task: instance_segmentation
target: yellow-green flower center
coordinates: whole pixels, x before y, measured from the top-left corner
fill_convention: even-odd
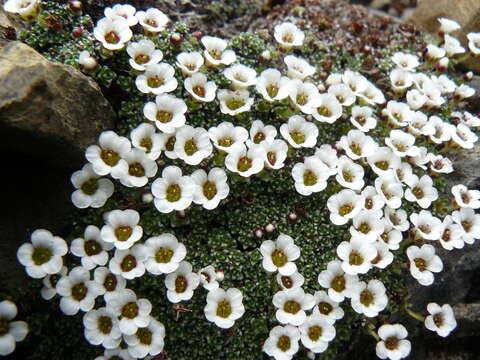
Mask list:
[[[253,140],[253,141],[255,144],[259,144],[262,141],[266,139],[266,135],[262,132],[257,132],[254,137]]]
[[[231,110],[236,110],[240,108],[245,105],[245,101],[241,99],[235,98],[229,98],[226,102],[226,106]]]
[[[328,117],[332,115],[332,114],[331,110],[324,106],[322,106],[317,109],[318,113],[322,116]]]
[[[188,286],[188,282],[187,280],[184,276],[180,275],[178,275],[175,280],[175,291],[178,293],[184,293],[186,290]]]
[[[184,149],[185,153],[190,156],[191,156],[198,151],[198,148],[194,139],[192,138],[185,142]]]
[[[358,231],[365,234],[368,234],[371,230],[370,224],[366,222],[364,222],[358,227]]]
[[[174,202],[178,201],[181,197],[181,189],[179,185],[177,184],[172,184],[168,186],[166,190],[166,199],[170,202]]]
[[[145,176],[145,170],[142,164],[138,162],[134,162],[136,163],[129,164],[129,175],[137,177],[141,177]]]
[[[198,85],[197,85],[192,88],[193,93],[200,97],[205,97],[206,93],[204,86]]]
[[[344,276],[342,275],[338,275],[332,280],[330,285],[335,291],[340,293],[344,291],[346,287],[346,281]]]
[[[207,182],[204,183],[203,188],[203,193],[205,197],[209,200],[213,199],[217,193],[217,188],[215,184],[215,183],[207,181]]]
[[[167,151],[172,151],[174,150],[174,146],[176,141],[176,137],[175,136],[171,136],[168,140],[165,145],[165,147]]]
[[[353,265],[358,266],[362,264],[363,264],[364,260],[362,256],[356,251],[352,251],[349,256],[349,261],[350,265]]]
[[[131,235],[133,231],[133,229],[129,226],[120,226],[116,228],[114,232],[116,237],[119,241],[127,241]]]
[[[145,345],[150,345],[152,342],[152,332],[146,328],[138,328],[136,335],[140,342],[141,343]]]
[[[424,197],[424,193],[423,189],[417,186],[412,189],[412,193],[414,194],[417,199],[422,199]]]
[[[373,304],[374,300],[374,297],[372,293],[367,289],[366,289],[362,291],[360,295],[360,301],[363,305],[367,307]]]
[[[171,121],[173,117],[173,113],[168,111],[163,110],[159,110],[156,114],[156,119],[162,123],[167,123]]]
[[[136,302],[129,302],[122,307],[121,313],[122,317],[129,318],[127,319],[132,319],[136,317],[138,315],[139,309],[139,308]]]
[[[111,31],[107,33],[106,33],[104,37],[105,41],[110,44],[116,44],[120,41],[120,37],[118,35],[115,31]]]
[[[222,318],[228,318],[232,313],[232,307],[229,301],[227,300],[222,300],[217,304],[217,308],[216,315]]]
[[[343,204],[339,209],[339,214],[342,216],[344,216],[348,214],[353,210],[353,206],[350,204]]]
[[[218,144],[223,147],[229,147],[234,143],[234,139],[228,136],[227,136],[218,140]]]
[[[278,348],[284,352],[287,352],[291,347],[291,342],[290,337],[284,335],[278,338],[277,347]]]
[[[104,334],[110,334],[111,331],[113,327],[113,323],[111,318],[107,316],[102,316],[98,318],[98,329]]]
[[[136,56],[134,60],[137,64],[141,65],[146,63],[150,61],[150,57],[148,55],[142,54],[140,54]]]
[[[272,84],[271,84],[266,87],[266,91],[270,98],[275,98],[275,96],[277,96],[279,89],[276,85]]]
[[[155,259],[157,263],[169,263],[174,253],[171,249],[164,247],[162,247],[157,250],[155,254]]]
[[[278,268],[284,266],[288,261],[288,259],[285,253],[280,249],[276,249],[272,254],[271,256],[273,264]]]
[[[386,171],[389,167],[389,162],[385,160],[381,160],[383,161],[377,161],[375,164],[376,167],[382,170]]]
[[[311,170],[307,170],[309,169],[305,170],[303,177],[304,183],[304,185],[308,186],[312,186],[316,184],[317,182],[317,177],[315,173]]]
[[[237,163],[237,168],[240,172],[244,172],[248,170],[252,167],[252,159],[246,156],[244,156],[239,159]]]
[[[296,129],[292,129],[294,130],[290,131],[290,135],[293,140],[296,144],[301,144],[305,142],[305,138],[306,138],[305,134],[300,131]]]
[[[147,154],[150,153],[153,146],[153,143],[151,138],[147,137],[146,138],[142,138],[139,145],[143,148],[145,149],[145,151]]]
[[[87,195],[91,195],[95,194],[99,187],[99,186],[97,178],[90,178],[90,179],[84,182],[81,186],[81,191]]]
[[[40,246],[35,248],[32,254],[32,259],[34,263],[38,266],[46,263],[51,259],[53,254],[52,253],[51,249],[47,248],[47,247]]]
[[[165,79],[161,77],[157,76],[152,76],[147,79],[147,83],[150,88],[157,88],[165,84]]]
[[[112,167],[116,165],[120,159],[120,156],[114,151],[110,149],[103,149],[101,152],[100,156],[104,163]]]
[[[297,314],[301,309],[301,305],[297,302],[293,300],[289,300],[285,302],[283,309],[286,312],[292,314]]]
[[[421,272],[426,271],[427,267],[426,261],[422,258],[416,258],[415,257],[414,262],[416,266]]]
[[[308,329],[308,337],[314,342],[319,341],[317,340],[321,337],[323,330],[321,327],[317,326],[313,326]]]

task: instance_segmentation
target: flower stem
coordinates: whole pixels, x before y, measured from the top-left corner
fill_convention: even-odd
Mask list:
[[[409,309],[407,308],[409,307],[405,307],[405,311],[412,317],[424,323],[425,317]]]

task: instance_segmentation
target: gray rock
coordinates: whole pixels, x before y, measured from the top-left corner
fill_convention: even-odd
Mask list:
[[[48,61],[30,47],[20,42],[0,41],[0,129],[2,133],[2,147],[11,151],[43,158],[49,160],[53,165],[65,168],[79,167],[83,161],[83,153],[85,148],[96,141],[98,135],[102,130],[112,128],[114,124],[115,114],[95,82],[72,67]]]

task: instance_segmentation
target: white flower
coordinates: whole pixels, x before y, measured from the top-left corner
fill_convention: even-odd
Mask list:
[[[188,165],[198,165],[202,160],[211,155],[213,148],[209,138],[208,131],[201,127],[195,128],[189,125],[186,125],[176,131],[176,141],[174,147],[174,149],[180,159],[184,160]]]
[[[314,315],[310,315],[307,319],[299,328],[301,335],[301,341],[304,346],[310,350],[315,353],[321,353],[327,349],[329,341],[333,340],[336,335],[335,328],[329,323],[325,321],[322,317]]]
[[[243,89],[256,84],[256,72],[253,68],[246,66],[242,64],[236,64],[227,68],[223,71],[223,75],[232,82],[232,86],[236,89]]]
[[[390,226],[397,230],[402,232],[406,231],[410,228],[410,224],[408,218],[407,212],[403,209],[393,209],[387,206],[384,210],[385,219]]]
[[[163,12],[155,8],[150,8],[145,11],[138,11],[135,15],[139,23],[143,28],[147,32],[156,33],[160,32],[165,29],[170,20]]]
[[[156,356],[162,352],[164,345],[165,330],[164,325],[152,317],[148,325],[149,326],[138,328],[135,334],[124,336],[125,343],[128,345],[128,352],[132,357],[144,359],[148,355]]]
[[[371,83],[367,81],[367,85],[366,89],[361,92],[356,94],[359,97],[366,103],[373,106],[376,105],[385,103],[386,99],[381,90],[376,87]]]
[[[342,82],[349,87],[352,92],[356,95],[357,95],[363,92],[367,89],[368,85],[368,80],[357,72],[349,71],[351,70],[346,70],[342,76]]]
[[[480,190],[469,190],[465,185],[461,184],[457,184],[451,188],[451,192],[455,198],[455,202],[461,207],[476,209],[480,208]]]
[[[324,321],[329,324],[334,324],[336,320],[342,319],[344,317],[344,313],[343,308],[339,307],[339,303],[331,299],[326,292],[322,290],[323,291],[316,291],[314,295],[315,305],[313,309],[313,315],[320,318]]]
[[[131,67],[136,70],[141,71],[145,71],[150,65],[157,64],[163,59],[163,54],[161,50],[155,49],[155,44],[151,40],[143,39],[138,42],[134,42],[130,43],[127,47],[127,52],[130,57],[129,62]]]
[[[377,120],[373,116],[373,112],[371,107],[363,106],[363,107],[354,105],[352,109],[352,114],[350,118],[351,123],[358,129],[363,132],[367,132],[375,128],[377,124]]]
[[[354,92],[352,91],[350,87],[342,83],[338,83],[340,84],[335,84],[331,85],[328,89],[328,94],[334,95],[338,102],[343,106],[350,106],[354,104],[356,100],[356,96]]]
[[[283,324],[289,324],[298,326],[304,323],[307,317],[305,311],[309,310],[316,304],[313,296],[309,294],[305,294],[304,290],[300,287],[283,290],[276,293],[273,297],[273,305],[277,308],[276,317],[279,322]]]
[[[294,24],[290,22],[285,22],[275,26],[274,31],[274,37],[277,42],[281,45],[285,47],[293,47],[293,46],[297,47],[302,45],[305,37],[305,34]]]
[[[433,135],[435,131],[434,127],[432,125],[428,120],[428,116],[420,111],[415,111],[411,121],[408,126],[408,131],[416,136],[422,135],[427,136]],[[416,91],[415,89],[411,91]],[[408,93],[407,96],[408,98]]]
[[[329,170],[327,166],[315,156],[310,156],[305,158],[303,163],[299,163],[295,164],[292,170],[292,176],[295,182],[295,188],[298,193],[307,196],[317,192],[323,191],[326,187],[329,174]]]
[[[158,168],[157,163],[153,160],[148,157],[143,149],[134,148],[130,152],[125,155],[124,159],[128,165],[128,169],[124,173],[120,175],[120,181],[124,186],[129,187],[142,187],[146,185],[148,181],[148,179],[156,175]]]
[[[143,234],[143,230],[141,226],[138,225],[140,218],[139,213],[134,210],[129,209],[125,210],[114,210],[108,213],[106,217],[106,223],[101,230],[101,236],[103,240],[108,243],[113,243],[117,249],[125,250],[131,247],[136,242],[140,240]]]
[[[382,197],[378,194],[376,190],[373,186],[369,185],[364,188],[361,193],[365,199],[365,203],[364,206],[366,210],[374,211],[383,209],[385,203]]]
[[[207,81],[207,77],[202,73],[197,72],[193,74],[184,81],[185,88],[191,95],[194,99],[203,102],[210,102],[214,100],[216,95],[217,86],[214,81]]]
[[[190,76],[199,71],[201,67],[202,67],[204,63],[204,59],[202,55],[198,52],[194,51],[195,52],[182,52],[177,55],[177,60],[176,64],[181,70],[184,76]]]
[[[90,55],[90,53],[86,50],[84,50],[79,53],[78,63],[81,67],[87,71],[90,71],[95,69],[98,65],[98,63],[96,59]]]
[[[48,300],[52,299],[57,293],[56,289],[56,285],[59,279],[67,274],[68,270],[66,266],[63,266],[59,272],[55,274],[48,275],[42,279],[43,286],[41,290],[41,295],[43,299]]]
[[[269,169],[278,169],[282,168],[287,157],[288,148],[288,144],[282,140],[277,139],[272,141],[265,140],[260,143],[260,145],[266,154],[265,163]]]
[[[385,229],[383,235],[382,233],[378,240],[386,244],[390,250],[397,250],[399,249],[399,245],[403,239],[402,234],[399,230],[395,229],[385,220]]]
[[[332,147],[331,145],[327,144],[322,144],[319,149],[317,147],[314,156],[315,156],[319,159],[330,169],[329,174],[333,175],[337,173],[338,158],[337,154],[337,150]]]
[[[443,231],[442,225],[442,221],[432,215],[430,211],[423,210],[418,213],[412,213],[410,216],[410,220],[413,226],[415,226],[417,233],[423,238],[427,240],[439,240],[440,236]]]
[[[219,284],[224,278],[223,271],[215,269],[212,265],[209,265],[198,271],[200,282],[205,290],[210,291],[219,288]]]
[[[173,303],[177,303],[183,300],[189,300],[193,295],[194,291],[198,286],[200,281],[199,277],[196,273],[192,272],[192,266],[189,262],[181,261],[176,271],[168,274],[165,279],[165,284],[167,288],[167,297],[169,301]]]
[[[426,286],[433,284],[434,280],[433,272],[437,273],[443,270],[443,264],[440,258],[435,253],[435,248],[431,245],[425,244],[420,248],[416,246],[412,246],[408,247],[406,252],[410,262],[410,271],[412,275],[421,285]]]
[[[114,185],[110,180],[101,178],[94,172],[92,164],[89,163],[84,165],[82,169],[73,173],[71,177],[71,182],[77,190],[74,191],[71,196],[71,200],[74,205],[79,208],[85,208],[89,207],[96,208],[102,207],[114,191]]]
[[[161,178],[157,178],[152,184],[151,191],[155,198],[154,201],[156,208],[163,213],[168,213],[174,210],[183,210],[190,206],[193,199],[195,188],[194,184],[190,177],[186,176],[182,176],[182,171],[179,167],[173,166],[168,166],[163,169]]]
[[[270,68],[263,71],[257,79],[256,86],[257,92],[261,94],[264,99],[270,102],[281,100],[287,98],[289,93],[289,89],[290,79],[282,75],[277,69]]]
[[[93,345],[101,345],[107,349],[116,349],[120,344],[122,334],[119,327],[118,322],[117,314],[114,313],[106,308],[99,308],[101,309],[88,311],[83,317],[83,323],[85,328],[84,335],[88,342]]]
[[[461,86],[456,87],[454,94],[454,97],[459,100],[464,100],[464,99],[472,97],[475,93],[475,89],[467,85],[463,84],[459,85]]]
[[[235,126],[229,122],[221,122],[218,126],[209,128],[208,132],[210,138],[217,149],[230,153],[231,151],[245,143],[248,138],[248,131],[244,128],[240,126]]]
[[[358,215],[354,217],[352,222],[352,226],[350,226],[350,234],[352,235],[352,239],[357,239],[366,242],[370,243],[374,243],[377,239],[384,231],[384,224],[382,220],[382,212],[380,211],[362,210]]]
[[[115,297],[112,297],[107,303],[107,309],[119,316],[119,328],[124,335],[132,335],[136,333],[138,328],[147,327],[151,320],[150,314],[152,309],[152,305],[149,300],[142,298],[138,300],[136,295],[131,289],[125,289],[118,292]]]
[[[30,21],[34,19],[37,15],[40,2],[39,0],[7,0],[3,6],[4,11],[12,13],[19,14],[24,20]]]
[[[118,179],[125,170],[128,169],[128,165],[123,158],[131,149],[130,141],[127,138],[119,136],[114,131],[103,131],[99,138],[99,146],[96,145],[92,145],[87,148],[85,153],[86,159],[92,164],[94,172],[102,176],[110,174],[114,178]]]
[[[200,39],[202,43],[205,48],[204,52],[204,56],[208,64],[214,66],[225,65],[229,65],[236,61],[236,56],[234,50],[226,50],[228,43],[224,40],[217,37],[208,36],[204,36]]]
[[[43,229],[37,229],[31,235],[31,243],[25,243],[18,248],[17,255],[18,261],[24,266],[27,273],[30,277],[37,279],[42,278],[48,275],[57,274],[62,269],[63,263],[63,256],[67,254],[68,250],[67,244],[62,238],[52,235],[52,233]]]
[[[115,348],[117,349],[106,349],[103,356],[96,357],[95,360],[111,360],[112,358],[118,360],[134,360],[134,359],[129,353],[127,349]]]
[[[178,242],[177,238],[173,235],[168,233],[164,233],[159,236],[152,237],[146,240],[145,245],[145,255],[146,253],[145,266],[147,271],[155,275],[166,274],[176,271],[180,263],[186,257],[186,249],[184,245]]]
[[[176,129],[185,125],[185,114],[188,109],[186,104],[183,100],[168,94],[163,94],[156,97],[154,102],[150,102],[146,103],[143,110],[144,116],[149,120],[155,122],[158,129],[165,133],[169,134],[174,133]]]
[[[444,74],[437,77],[437,76],[432,75],[431,79],[441,90],[442,94],[448,94],[453,93],[456,89],[457,87],[454,81],[453,81],[446,75]]]
[[[415,137],[401,130],[395,129],[390,132],[389,137],[385,138],[385,144],[392,149],[395,155],[400,157],[409,156],[413,157],[419,155],[419,148],[415,146]]]
[[[330,73],[325,81],[325,84],[329,87],[336,84],[341,84],[342,82],[342,74],[340,73]]]
[[[474,210],[470,208],[461,208],[461,209],[452,213],[452,218],[456,224],[460,224],[465,232],[462,237],[463,241],[464,241],[468,244],[473,244],[475,239],[480,239],[480,214],[476,214]]]
[[[176,89],[178,84],[177,80],[174,76],[175,72],[174,68],[170,65],[166,63],[158,63],[149,65],[144,73],[137,76],[135,82],[137,89],[143,93],[151,93],[157,95],[170,92]]]
[[[317,98],[318,100],[317,105],[312,114],[315,120],[331,124],[333,123],[342,116],[342,106],[335,96],[329,93],[324,94],[320,94]]]
[[[344,187],[349,189],[358,190],[362,189],[365,183],[363,179],[364,175],[364,170],[361,165],[356,163],[343,154],[338,162],[337,174],[335,178],[340,185]]]
[[[11,354],[15,349],[16,343],[24,340],[29,331],[27,323],[23,321],[11,321],[17,316],[18,310],[16,304],[8,300],[0,301],[0,323],[2,326],[2,332],[0,335],[0,356],[5,356]]]
[[[402,92],[409,88],[413,85],[413,78],[412,74],[408,71],[403,70],[398,68],[393,70],[390,73],[390,79],[393,91]]]
[[[469,48],[472,53],[476,55],[480,54],[480,33],[476,32],[478,33],[470,32],[472,33],[467,34],[468,44]]]
[[[455,248],[459,249],[463,248],[465,244],[462,238],[465,232],[461,225],[454,222],[452,216],[448,215],[443,219],[443,232],[439,240],[443,248],[447,250],[451,250]]]
[[[175,133],[171,134],[161,133],[162,141],[162,149],[164,152],[164,154],[167,158],[172,159],[178,159],[178,157],[175,151],[174,150],[174,145],[176,141]]]
[[[126,279],[119,275],[112,274],[109,269],[105,267],[97,267],[94,272],[94,280],[99,286],[100,295],[103,295],[106,302],[108,302],[113,298],[119,293],[126,288]]]
[[[347,241],[342,242],[337,248],[337,255],[342,261],[342,268],[345,272],[345,273],[350,275],[363,274],[367,273],[372,267],[371,261],[374,260],[377,254],[375,247],[373,245],[357,239],[352,238],[349,242]]]
[[[454,313],[452,308],[449,304],[445,304],[442,306],[440,306],[436,303],[428,303],[427,308],[429,315],[425,319],[425,327],[430,330],[437,332],[438,335],[442,337],[446,337],[456,328],[457,324]]]
[[[356,194],[353,190],[345,189],[330,197],[327,201],[327,206],[330,212],[330,220],[333,224],[338,225],[343,225],[347,223],[351,219],[352,219],[364,208],[365,198],[361,195]]]
[[[223,89],[217,92],[217,97],[220,103],[220,109],[222,113],[234,116],[244,112],[249,111],[253,104],[254,100],[249,94],[248,90],[235,90],[235,91]]]
[[[385,176],[390,176],[391,169],[396,169],[400,167],[401,163],[401,159],[396,155],[393,152],[390,148],[386,147],[378,147],[374,153],[371,156],[367,157],[367,161],[373,171],[380,177]]]
[[[474,145],[478,140],[478,136],[469,128],[469,126],[463,123],[459,123],[456,127],[452,127],[451,136],[452,141],[459,146],[464,149],[473,149]]]
[[[407,92],[406,96],[407,104],[409,105],[411,109],[416,110],[422,108],[428,100],[428,98],[422,93],[418,90],[416,89],[412,89]]]
[[[444,49],[440,47],[433,44],[428,44],[427,47],[427,55],[429,59],[434,60],[439,59],[444,57],[446,53]]]
[[[71,252],[76,256],[81,258],[82,266],[89,271],[99,265],[102,266],[108,262],[108,251],[113,248],[113,244],[103,241],[100,234],[100,229],[92,225],[86,227],[84,234],[84,238],[78,238],[73,240],[70,247]]]
[[[385,309],[388,303],[388,299],[386,295],[386,288],[382,282],[374,279],[369,281],[368,284],[362,281],[358,282],[352,293],[351,302],[352,307],[357,313],[362,314],[368,317],[376,317],[379,313]]]
[[[98,284],[90,278],[90,272],[81,266],[77,266],[72,269],[69,274],[64,276],[57,282],[56,289],[58,294],[62,297],[60,301],[60,309],[67,315],[76,315],[80,310],[86,312],[91,310],[94,306],[96,297],[100,295],[101,292]]]
[[[236,147],[230,152],[225,159],[225,164],[228,170],[239,174],[244,177],[249,177],[262,171],[264,167],[264,160],[266,155],[264,150],[260,145],[256,145],[247,150],[246,146],[244,145]]]
[[[357,160],[361,158],[371,156],[376,151],[377,145],[371,137],[366,135],[361,131],[355,129],[348,131],[347,135],[342,136],[339,142],[340,146],[352,160]]]
[[[438,193],[437,189],[433,185],[433,181],[431,177],[427,175],[424,175],[418,180],[414,183],[410,185],[410,188],[407,188],[405,192],[405,199],[412,202],[417,202],[421,207],[425,209],[430,207],[431,203],[438,198]]]
[[[104,12],[105,17],[111,20],[116,20],[121,19],[126,21],[129,27],[131,27],[137,24],[139,20],[135,17],[136,9],[132,5],[124,4],[117,4],[112,7],[105,7]]]
[[[396,52],[392,57],[392,61],[401,69],[405,71],[414,72],[415,72],[415,68],[419,66],[420,64],[417,56],[411,54],[399,52]]]
[[[319,92],[317,86],[310,82],[303,82],[298,79],[292,79],[289,84],[289,96],[293,104],[297,106],[299,110],[305,114],[313,114],[316,108],[321,104],[321,100]]]
[[[407,104],[400,102],[395,101],[391,100],[387,103],[387,107],[382,110],[382,114],[387,117],[389,121],[396,126],[402,127],[408,125],[413,112]]]
[[[371,262],[373,266],[382,269],[386,268],[386,267],[392,263],[394,258],[393,254],[389,251],[390,249],[388,244],[381,240],[382,241],[376,241],[373,245],[375,248],[377,252],[376,256]]]
[[[208,174],[203,170],[199,169],[192,173],[191,178],[195,184],[196,187],[193,200],[197,204],[202,205],[206,210],[211,210],[217,207],[221,201],[227,197],[230,190],[227,181],[227,175],[223,169],[219,168],[212,168]]]
[[[143,123],[131,131],[130,136],[132,144],[135,148],[142,149],[145,153],[146,157],[151,160],[157,160],[161,154],[162,144],[162,139],[161,135],[155,132],[155,127],[152,125],[147,123]]]
[[[305,278],[297,271],[290,275],[283,275],[279,272],[276,276],[276,280],[281,289],[284,290],[300,287],[304,284]]]
[[[275,242],[268,240],[264,241],[260,247],[260,251],[263,257],[263,261],[262,264],[264,269],[269,272],[274,272],[278,270],[281,275],[289,276],[297,271],[297,265],[293,262],[300,257],[300,248],[294,244],[294,240],[289,236],[284,234],[280,234]]]
[[[287,75],[291,78],[296,78],[302,80],[314,74],[316,70],[315,67],[311,66],[307,61],[302,58],[297,57],[293,55],[288,55],[284,57],[284,61],[287,66]]]
[[[404,326],[397,324],[391,325],[387,324],[381,326],[378,331],[378,334],[381,340],[376,344],[376,355],[381,359],[385,359],[398,360],[407,357],[410,353],[411,349],[411,345],[410,341],[406,340],[408,333]]]
[[[215,323],[219,327],[223,329],[231,328],[237,320],[243,316],[245,309],[242,303],[243,297],[241,291],[235,288],[230,288],[226,291],[217,287],[216,289],[210,290],[207,296],[206,301],[207,303],[204,309],[205,317],[210,321]]]
[[[253,145],[257,145],[264,141],[273,142],[277,134],[277,130],[274,126],[270,125],[266,125],[260,120],[255,120],[251,123],[251,127],[249,133],[251,138],[247,140],[246,144],[249,148]]]
[[[108,50],[119,50],[123,48],[127,42],[131,39],[133,34],[130,28],[128,23],[125,19],[121,18],[114,20],[104,18],[99,20],[93,31],[93,34],[96,39],[101,42],[103,47]]]
[[[316,125],[304,119],[304,117],[297,115],[293,115],[288,120],[287,124],[282,124],[280,128],[280,132],[282,136],[292,147],[297,149],[303,147],[310,148],[316,146],[319,131]]]
[[[460,54],[465,52],[465,50],[461,45],[460,41],[457,39],[447,34],[444,37],[444,42],[443,47],[446,52],[446,57],[451,57],[457,54]]]
[[[430,125],[433,127],[434,131],[428,138],[436,144],[440,144],[446,142],[450,140],[452,131],[451,130],[453,125],[449,124],[445,122],[440,118],[436,116],[430,116],[429,121]]]
[[[328,296],[334,301],[339,303],[343,301],[346,297],[350,297],[353,289],[358,281],[358,276],[345,273],[342,267],[342,262],[338,260],[333,260],[328,263],[327,269],[322,271],[318,276],[318,282],[322,287],[326,288],[328,292]]]
[[[446,18],[440,18],[436,19],[440,22],[440,24],[439,32],[442,32],[446,34],[453,32],[460,29],[461,25],[457,22],[453,20]]]
[[[112,273],[116,275],[120,275],[126,279],[129,280],[140,277],[145,273],[145,261],[147,257],[145,246],[141,244],[137,244],[126,250],[116,249],[114,255],[109,263],[109,268]]]
[[[264,342],[262,350],[268,355],[275,358],[275,360],[291,360],[294,355],[298,352],[299,346],[300,334],[298,328],[294,326],[290,325],[284,326],[276,326],[270,331],[268,339]]]
[[[378,193],[382,197],[386,204],[388,206],[393,209],[398,209],[401,205],[401,201],[404,194],[402,185],[396,178],[392,169],[390,172],[382,176],[375,179],[375,187]]]

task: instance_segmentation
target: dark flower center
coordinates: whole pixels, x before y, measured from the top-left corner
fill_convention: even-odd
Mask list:
[[[44,247],[40,246],[35,248],[32,254],[32,259],[34,263],[38,266],[46,263],[51,259],[53,255],[51,249]]]
[[[137,262],[136,258],[132,255],[126,255],[123,259],[120,266],[123,272],[128,272],[132,270],[137,266]]]
[[[124,241],[128,240],[131,235],[133,231],[133,229],[129,226],[120,226],[116,228],[114,232],[116,237],[119,241]]]
[[[323,330],[321,327],[317,326],[313,326],[308,329],[308,335],[311,340],[315,342],[321,337]]]
[[[129,175],[137,177],[141,177],[145,176],[145,170],[142,164],[138,162],[136,162],[129,165]]]
[[[278,340],[277,344],[277,348],[278,348],[284,352],[287,352],[291,347],[291,341],[289,336],[283,335]]]
[[[346,281],[344,276],[342,275],[337,275],[332,281],[330,286],[335,290],[335,291],[340,293],[344,291],[346,287]]]
[[[297,314],[301,309],[301,305],[297,302],[293,300],[289,300],[285,302],[284,307],[284,311],[291,314]]]
[[[75,300],[80,301],[84,299],[87,295],[88,291],[88,289],[83,282],[74,285],[71,290],[72,296]]]
[[[244,172],[248,170],[252,167],[252,159],[246,156],[239,158],[237,165],[237,169],[241,172]]]
[[[110,273],[105,278],[103,285],[107,291],[111,292],[115,290],[117,286],[117,280],[115,275]]]
[[[175,291],[178,293],[184,293],[186,290],[188,286],[188,282],[187,280],[184,276],[180,275],[178,275],[175,280]]]
[[[81,190],[87,195],[91,195],[95,194],[99,187],[98,181],[97,178],[90,178],[90,179],[84,182],[81,186]]]
[[[150,345],[152,342],[152,332],[147,328],[138,328],[136,335],[140,342],[141,343],[145,345]]]
[[[169,263],[174,253],[171,249],[163,247],[161,248],[159,248],[155,254],[155,259],[157,263]]]
[[[112,167],[116,165],[120,159],[120,157],[117,152],[114,151],[110,149],[103,149],[101,152],[100,156],[104,163]]]
[[[102,316],[98,318],[98,329],[104,334],[110,334],[111,331],[113,327],[113,323],[111,318],[107,316]]]
[[[139,308],[136,302],[129,302],[122,307],[121,313],[122,317],[124,317],[130,319],[136,318],[139,312]]]
[[[102,246],[95,240],[86,240],[84,244],[84,250],[87,255],[90,256],[98,255],[102,250]]]
[[[328,315],[333,311],[333,307],[330,303],[324,302],[320,302],[318,305],[318,309],[320,313],[324,315]]]
[[[111,31],[107,33],[106,33],[104,37],[106,42],[110,44],[116,44],[120,41],[120,37],[118,35],[115,31]]]

